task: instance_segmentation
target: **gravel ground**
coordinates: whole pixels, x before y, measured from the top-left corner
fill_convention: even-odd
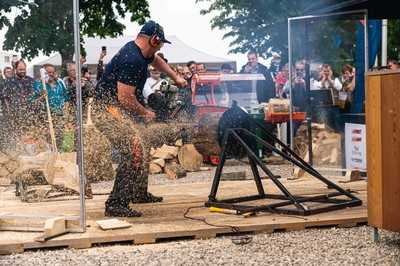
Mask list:
[[[251,243],[244,245],[237,245],[233,244],[230,237],[222,237],[209,240],[203,240],[179,241],[145,245],[111,245],[82,250],[69,249],[38,251],[0,257],[0,265],[98,265],[228,265],[400,265],[400,235],[380,230],[381,239],[379,243],[374,243],[371,237],[372,229],[366,226],[362,227],[346,228],[312,229],[308,230],[283,233],[261,234],[255,235]]]

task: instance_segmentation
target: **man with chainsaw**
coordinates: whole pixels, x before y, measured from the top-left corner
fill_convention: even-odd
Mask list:
[[[175,73],[156,52],[160,50],[164,43],[171,43],[165,38],[163,28],[157,23],[150,20],[144,24],[136,39],[129,42],[117,53],[107,65],[103,74],[96,87],[96,104],[93,121],[95,125],[110,141],[113,147],[118,150],[121,156],[121,160],[118,166],[113,189],[105,204],[105,216],[136,217],[141,216],[141,213],[130,208],[129,203],[161,202],[163,198],[154,196],[147,191],[148,179],[148,159],[149,148],[146,144],[146,138],[151,137],[146,135],[135,122],[141,121],[150,122],[155,118],[155,113],[144,106],[143,88],[147,78],[147,71],[149,63],[160,71],[167,74],[174,81],[176,85],[182,87],[187,85],[186,81]]]

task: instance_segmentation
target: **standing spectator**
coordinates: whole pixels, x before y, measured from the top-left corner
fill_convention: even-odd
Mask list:
[[[31,126],[36,120],[34,115],[35,111],[29,101],[33,94],[33,89],[34,79],[26,75],[26,63],[22,60],[15,61],[15,76],[5,80],[0,92],[1,96],[1,102],[2,110],[5,121],[4,129],[8,128],[9,132],[8,133],[11,138],[15,140]]]
[[[192,74],[192,77],[195,73],[196,75],[196,62],[194,61],[189,61],[186,66],[187,66]]]
[[[34,98],[41,103],[43,112],[46,112],[45,98],[47,93],[48,100],[55,130],[57,145],[59,148],[62,143],[63,132],[64,126],[63,116],[68,110],[68,105],[69,97],[67,89],[63,81],[58,78],[57,74],[56,69],[52,64],[46,64],[42,67],[44,67],[46,71],[48,76],[48,80],[46,82],[46,89],[45,91],[40,80],[35,82],[34,87]]]
[[[387,65],[388,68],[392,70],[395,70],[400,69],[400,65],[398,61],[394,59],[389,59]]]
[[[97,81],[99,81],[100,80],[102,75],[104,72],[105,67],[104,66],[104,58],[107,54],[107,52],[105,46],[104,46],[100,54],[97,67],[96,80]]]
[[[232,66],[230,64],[226,63],[225,63],[221,65],[221,73],[230,74],[232,74],[234,72]]]
[[[275,86],[270,72],[267,67],[262,64],[258,62],[258,57],[256,51],[251,51],[247,53],[248,63],[244,65],[241,69],[240,73],[257,74],[263,74],[265,78],[265,81],[257,81],[256,89],[257,99],[259,103],[266,102],[271,98],[275,97]]]
[[[183,79],[184,77],[184,67],[180,65],[177,65],[176,67],[178,75],[180,75]]]
[[[147,103],[150,95],[155,93],[155,92],[160,90],[160,87],[163,81],[165,81],[165,79],[162,79],[161,76],[161,72],[157,69],[152,66],[149,67],[150,77],[148,78],[147,79],[143,89],[143,96]]]
[[[207,72],[206,68],[204,64],[205,63],[198,63],[196,66],[196,72],[199,73],[203,73]]]
[[[331,91],[333,105],[337,105],[338,104],[339,92],[342,88],[342,85],[338,78],[333,77],[333,72],[331,66],[327,64],[323,64],[322,67],[320,78],[317,82],[314,83],[316,89],[327,89]]]
[[[6,67],[5,67],[3,71],[4,77],[5,80],[13,78],[14,74],[13,68],[9,66],[8,66]]]
[[[278,72],[275,78],[275,86],[276,92],[275,90],[276,96],[277,97],[282,97],[283,93],[283,90],[285,85],[288,80],[289,76],[289,71],[288,64],[285,64],[282,68],[280,72]]]
[[[353,92],[355,88],[355,77],[356,75],[355,68],[347,64],[345,64],[342,69],[342,89],[339,93],[339,105],[342,109],[347,110],[350,108],[350,105],[352,101],[353,96]]]

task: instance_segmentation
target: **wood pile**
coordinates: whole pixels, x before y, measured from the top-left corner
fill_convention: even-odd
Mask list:
[[[151,148],[150,153],[151,159],[149,169],[150,174],[165,173],[169,178],[174,179],[185,177],[187,172],[200,171],[202,164],[203,160],[203,156],[197,151],[193,144],[189,144],[183,143],[182,139],[178,139],[173,146],[168,145],[164,144],[160,147],[156,148]]]
[[[314,165],[325,166],[333,166],[340,167],[341,163],[342,154],[341,143],[341,135],[335,132],[324,124],[312,123],[312,131],[313,161]],[[295,152],[308,162],[308,141],[307,126],[305,123],[300,126],[294,139],[294,146]]]

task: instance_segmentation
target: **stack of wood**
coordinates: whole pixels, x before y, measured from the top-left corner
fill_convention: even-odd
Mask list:
[[[152,148],[150,152],[151,159],[149,170],[151,174],[164,173],[171,179],[176,179],[181,178],[186,176],[187,172],[192,172],[200,170],[202,165],[203,159],[202,155],[197,151],[193,144],[184,144],[182,139],[178,139],[173,147],[165,144],[158,148]]]
[[[335,132],[324,124],[312,123],[312,131],[313,163],[318,166],[331,166],[340,167],[341,163],[342,150],[341,149],[341,135]],[[305,123],[300,126],[294,139],[294,146],[295,152],[307,161],[308,161],[308,141],[307,126]]]
[[[277,113],[289,113],[290,101],[289,99],[283,99],[275,98],[271,98],[268,103],[264,111],[266,113],[276,114]]]
[[[13,174],[17,169],[19,165],[17,156],[18,157],[16,153],[14,154],[10,153],[0,152],[0,184],[3,185],[9,185],[11,181],[11,177]]]

